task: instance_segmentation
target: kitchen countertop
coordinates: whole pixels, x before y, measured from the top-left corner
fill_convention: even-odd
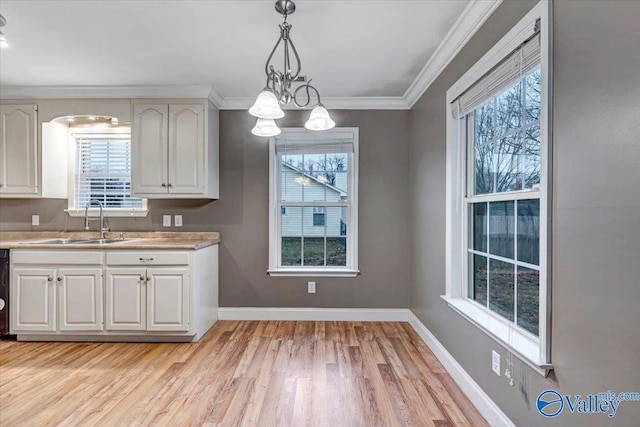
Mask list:
[[[67,232],[60,232],[50,231],[46,232],[20,231],[0,231],[0,248],[7,249],[76,249],[126,250],[131,249],[185,249],[196,250],[220,243],[220,237],[219,232],[123,232],[125,240],[118,242],[106,244],[91,243],[87,244],[47,244],[38,242],[56,239],[74,239],[79,238],[94,239],[98,238],[99,233],[95,231]],[[119,239],[121,232],[106,232],[105,239]]]

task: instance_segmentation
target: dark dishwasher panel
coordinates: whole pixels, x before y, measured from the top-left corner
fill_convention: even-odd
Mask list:
[[[0,338],[4,338],[8,337],[10,329],[9,324],[9,291],[10,293],[9,284],[9,250],[5,249],[0,249]]]

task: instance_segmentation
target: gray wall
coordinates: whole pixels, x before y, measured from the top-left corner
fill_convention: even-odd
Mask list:
[[[516,387],[510,388],[505,377],[497,377],[490,369],[491,349],[499,350],[504,364],[506,353],[503,348],[449,308],[439,296],[445,293],[445,94],[447,89],[521,18],[536,3],[508,1],[502,4],[417,103],[410,113],[411,249],[410,308],[474,379],[518,426],[569,426],[638,425],[640,402],[623,402],[612,421],[602,415],[570,415],[566,409],[554,420],[543,419],[535,409],[536,396],[544,389],[553,388],[563,393],[584,395],[601,391],[640,391],[640,43],[640,1],[557,1],[554,5],[555,92],[553,170],[553,219],[552,358],[556,371],[546,380],[516,360]],[[521,373],[526,377],[525,394],[520,391]]]
[[[220,306],[275,307],[348,307],[403,308],[408,306],[408,150],[409,115],[407,111],[331,111],[337,126],[356,126],[360,128],[359,239],[359,266],[362,273],[358,278],[318,278],[316,294],[307,294],[306,278],[271,278],[266,273],[268,263],[268,139],[254,137],[250,132],[256,121],[245,111],[220,111],[220,166],[221,192],[219,201],[150,201],[150,215],[145,218],[110,218],[109,223],[113,231],[149,230],[194,231],[220,231],[222,236],[220,248]],[[82,230],[83,218],[70,218],[64,211],[67,200],[32,200],[0,199],[0,230]],[[280,126],[301,127],[309,112],[290,111],[280,122]],[[162,214],[183,214],[183,228],[162,228]],[[31,227],[31,214],[40,214],[41,227]]]

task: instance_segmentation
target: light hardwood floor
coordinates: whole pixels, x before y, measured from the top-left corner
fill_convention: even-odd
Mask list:
[[[354,322],[220,321],[196,344],[80,343],[29,343],[0,341],[0,425],[4,427],[19,425],[109,426],[183,425],[310,426],[487,426],[484,420],[408,323]]]

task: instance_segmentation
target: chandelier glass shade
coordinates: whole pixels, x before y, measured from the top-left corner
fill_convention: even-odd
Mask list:
[[[273,119],[258,118],[257,122],[251,132],[256,136],[267,137],[275,136],[281,133],[281,131],[278,127]]]
[[[311,112],[310,116],[308,120],[305,124],[305,128],[311,130],[318,131],[327,130],[335,127],[335,122],[331,118],[328,113],[326,109],[322,104],[318,104]]]
[[[281,108],[275,94],[270,90],[266,89],[258,95],[255,103],[249,110],[250,114],[256,117],[264,119],[278,119],[284,117],[285,113]]]
[[[319,92],[305,76],[300,75],[301,69],[301,60],[290,36],[291,25],[287,21],[287,17],[295,11],[295,3],[290,0],[278,0],[275,4],[276,11],[284,16],[284,21],[280,26],[280,36],[269,56],[265,65],[266,86],[258,96],[253,106],[249,109],[249,113],[258,118],[258,122],[251,133],[261,136],[274,136],[266,135],[262,132],[256,133],[256,129],[261,129],[267,125],[261,119],[270,120],[269,125],[280,131],[273,120],[282,118],[285,114],[280,105],[287,105],[293,101],[296,106],[300,108],[306,107],[310,104],[313,93],[317,99],[317,103],[313,109],[305,127],[312,130],[327,130],[335,127],[335,122],[331,119],[327,110],[321,103]],[[283,71],[277,70],[271,63],[275,53],[281,44],[284,50],[283,55],[284,60]],[[276,131],[270,128],[269,133]],[[299,85],[292,90],[294,84]]]

